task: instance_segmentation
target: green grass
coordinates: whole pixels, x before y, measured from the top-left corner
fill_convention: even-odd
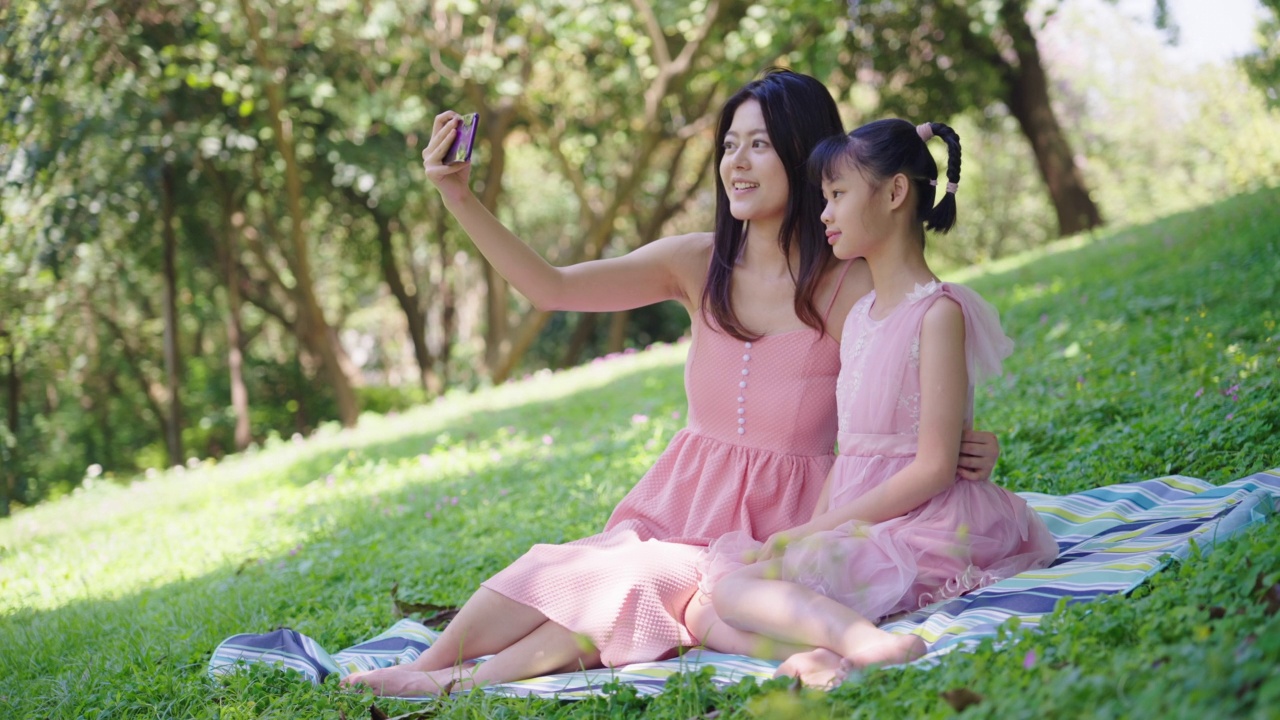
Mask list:
[[[337,650],[380,631],[395,619],[390,590],[397,582],[401,599],[459,605],[480,582],[535,542],[557,542],[591,534],[683,423],[682,346],[660,348],[442,401],[391,417],[366,416],[356,431],[325,430],[304,441],[285,441],[225,462],[119,485],[102,484],[0,521],[0,718],[369,718],[372,698],[309,685],[290,674],[261,670],[221,683],[206,681],[203,669],[213,647],[227,635],[290,626]],[[997,478],[1014,489],[1062,493],[1176,472],[1221,482],[1280,464],[1280,192],[1272,189],[1088,242],[1069,243],[962,277],[997,305],[1017,348],[1005,376],[978,391],[978,425],[1000,432],[1004,452]],[[578,704],[462,695],[429,707],[438,717],[700,717],[717,708],[724,717],[950,717],[952,691],[967,690],[981,700],[963,713],[973,717],[1269,716],[1280,701],[1280,619],[1264,593],[1280,582],[1280,522],[1272,521],[1157,576],[1134,596],[1063,608],[1038,633],[1010,629],[1004,645],[946,657],[938,668],[874,671],[830,693],[792,692],[783,681],[716,691],[703,676],[686,676],[661,697],[643,701],[626,691]],[[377,707],[393,716],[420,706],[378,700]]]

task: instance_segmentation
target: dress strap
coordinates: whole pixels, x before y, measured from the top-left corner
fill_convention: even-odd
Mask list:
[[[851,259],[846,261],[844,269],[841,273],[827,307],[824,312],[822,319],[824,324],[826,323],[830,313],[834,306],[835,302],[839,295],[839,293],[846,276],[855,261]]]

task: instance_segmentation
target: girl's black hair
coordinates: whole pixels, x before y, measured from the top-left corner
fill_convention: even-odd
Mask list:
[[[753,340],[761,337],[747,329],[737,317],[730,302],[733,269],[745,243],[744,222],[733,217],[719,168],[725,153],[724,140],[739,106],[754,98],[760,105],[770,141],[786,169],[789,185],[789,195],[778,242],[797,283],[793,306],[800,321],[822,333],[826,327],[814,299],[821,277],[834,260],[825,240],[825,229],[820,219],[823,203],[821,194],[808,183],[806,163],[811,151],[822,139],[842,132],[842,124],[836,104],[826,87],[815,78],[783,69],[771,68],[729,98],[721,112],[716,137],[716,213],[713,254],[702,296],[702,313],[709,312],[718,326],[733,337],[743,340]],[[790,254],[794,246],[799,249],[799,269],[790,267]]]
[[[819,184],[824,180],[833,180],[843,167],[853,167],[875,184],[901,172],[911,180],[918,194],[916,218],[926,229],[945,233],[954,226],[956,218],[955,192],[945,192],[937,206],[933,205],[937,189],[937,165],[915,125],[900,119],[885,119],[869,123],[848,134],[826,139],[816,147],[809,159],[809,176],[812,183]],[[957,185],[960,179],[961,149],[958,133],[943,123],[927,123],[933,136],[941,138],[948,146],[947,179]]]

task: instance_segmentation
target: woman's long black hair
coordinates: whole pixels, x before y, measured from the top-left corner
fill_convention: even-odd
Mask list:
[[[743,326],[731,304],[732,273],[745,243],[744,222],[733,217],[719,167],[725,153],[724,141],[738,107],[752,98],[760,105],[771,144],[779,156],[788,175],[789,193],[778,242],[797,284],[794,299],[795,312],[801,321],[821,332],[825,331],[823,317],[815,305],[814,298],[821,278],[834,259],[825,239],[825,229],[820,219],[823,203],[820,191],[808,182],[806,164],[810,153],[822,139],[844,133],[836,104],[826,87],[815,78],[783,69],[772,68],[731,96],[721,111],[716,138],[716,216],[713,254],[702,296],[702,313],[709,312],[719,327],[734,337],[746,341],[761,337]],[[799,249],[799,269],[789,266],[793,246]]]

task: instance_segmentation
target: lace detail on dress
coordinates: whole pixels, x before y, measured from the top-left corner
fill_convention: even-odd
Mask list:
[[[920,392],[909,394],[904,393],[899,396],[897,407],[906,413],[911,423],[911,432],[914,436],[919,434],[920,409]],[[915,284],[914,290],[905,298],[905,303],[915,303],[934,294],[942,289],[942,285],[937,281],[932,281],[924,285]],[[918,372],[920,365],[920,339],[918,333],[911,341],[908,354],[908,364],[911,369]]]
[[[1030,568],[1046,566],[1057,554],[1057,545],[1043,521],[1020,497],[990,482],[959,481],[905,514],[870,525],[848,523],[793,543],[779,560],[778,577],[800,584],[844,604],[872,620],[959,595]],[[920,286],[878,320],[870,316],[869,307],[876,301],[874,290],[853,306],[844,324],[837,404],[839,455],[832,468],[827,502],[834,507],[863,499],[912,462],[918,449],[922,394],[918,367],[920,329],[931,304],[945,296],[957,301],[965,317],[965,355],[970,381],[998,368],[1010,345],[994,312],[977,294],[960,286],[932,283]],[[760,542],[748,537],[749,547],[718,538],[708,553],[711,560],[698,566],[705,589],[741,563],[741,549],[760,547]]]
[[[862,384],[863,372],[866,360],[864,352],[872,339],[875,329],[867,324],[858,324],[856,337],[851,341],[846,337],[840,348],[840,358],[842,369],[837,378],[837,398],[851,398],[856,396]],[[839,431],[849,432],[845,414],[838,412],[837,422]],[[869,300],[865,298],[857,303],[850,316],[859,311],[859,307]]]
[[[898,402],[898,409],[906,412],[908,417],[911,421],[911,434],[919,436],[920,410],[920,393],[914,393],[912,394],[900,394]]]
[[[1001,580],[999,576],[970,564],[962,572],[946,581],[943,586],[932,592],[922,592],[917,599],[918,607],[924,607],[939,601],[951,599]]]
[[[942,284],[935,280],[923,285],[915,284],[913,291],[906,296],[906,302],[915,302],[927,297],[942,289]]]

